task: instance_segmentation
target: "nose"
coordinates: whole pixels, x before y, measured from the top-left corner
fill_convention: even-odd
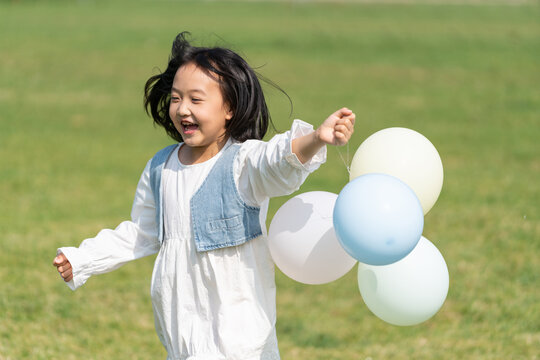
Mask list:
[[[177,107],[177,114],[182,117],[188,116],[190,113],[190,111],[188,105],[186,101],[180,101]]]

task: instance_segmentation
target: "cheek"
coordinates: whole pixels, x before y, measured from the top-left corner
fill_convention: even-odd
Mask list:
[[[180,125],[177,116],[176,106],[173,104],[172,103],[169,107],[169,116],[171,120],[173,125],[179,133],[181,131],[180,129]]]

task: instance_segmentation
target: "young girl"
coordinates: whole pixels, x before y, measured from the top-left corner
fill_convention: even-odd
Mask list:
[[[274,269],[267,245],[265,222],[270,197],[290,194],[299,188],[309,173],[317,169],[326,157],[326,144],[345,145],[353,132],[355,114],[345,107],[330,115],[315,132],[312,126],[296,119],[290,131],[273,137],[269,142],[261,141],[268,127],[269,115],[261,87],[255,73],[241,57],[229,49],[194,47],[187,40],[183,32],[175,38],[167,69],[163,73],[150,78],[145,85],[145,106],[155,120],[177,143],[158,152],[147,164],[138,183],[131,215],[132,220],[123,222],[114,230],[102,230],[96,237],[84,240],[78,248],[64,247],[59,249],[53,263],[70,288],[74,290],[84,284],[90,276],[111,271],[129,261],[157,253],[151,284],[151,294],[157,334],[168,352],[168,359],[231,360],[279,359],[275,328],[276,316]]]

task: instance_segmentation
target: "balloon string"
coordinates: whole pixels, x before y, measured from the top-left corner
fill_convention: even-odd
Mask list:
[[[349,174],[350,175],[350,167],[349,148],[349,143],[347,143],[346,160],[344,159],[342,154],[338,147],[336,147],[337,151]]]

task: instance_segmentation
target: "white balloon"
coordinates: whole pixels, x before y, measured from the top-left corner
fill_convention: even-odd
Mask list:
[[[435,203],[441,191],[443,182],[443,168],[441,159],[435,147],[425,136],[411,129],[395,127],[381,130],[371,135],[360,145],[353,158],[351,165],[350,180],[367,173],[383,173],[399,178],[413,189],[419,199],[425,215]]]
[[[358,262],[344,251],[336,237],[333,226],[333,210],[338,195],[331,192],[315,191],[301,194],[290,199],[279,208],[272,220],[269,230],[269,249],[274,262],[283,273],[294,280],[307,284],[322,284],[336,280],[344,275]]]
[[[449,286],[449,278],[448,269],[444,259],[438,249],[426,238],[422,236],[415,249],[404,258],[393,264],[382,266],[375,266],[359,263],[358,272],[358,285],[363,299],[370,311],[382,320],[391,324],[405,326],[418,324],[432,317],[440,309],[446,298]]]

